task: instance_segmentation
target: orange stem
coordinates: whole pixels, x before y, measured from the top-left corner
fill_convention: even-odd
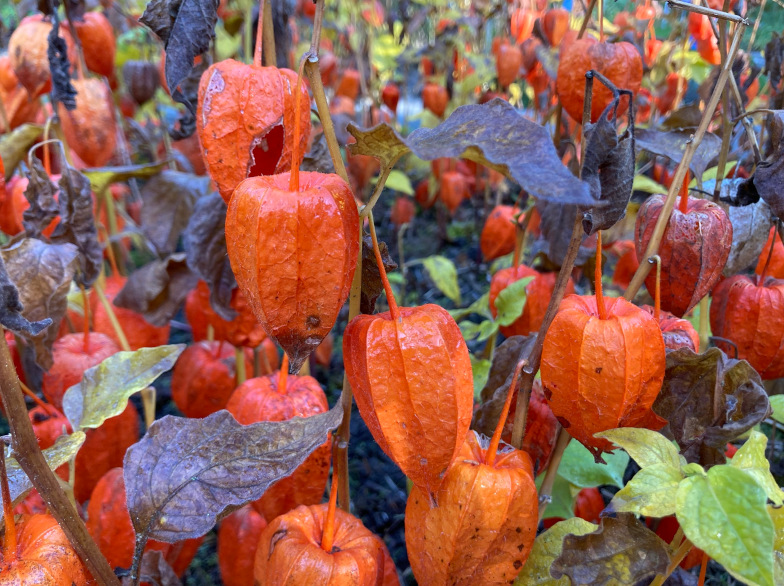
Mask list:
[[[369,225],[375,258],[387,299],[390,310],[391,317],[396,321],[400,319],[400,313],[390,284],[385,270],[383,261],[379,247],[372,212],[369,217]]]
[[[89,347],[90,349],[89,340],[90,327],[89,320],[89,304],[86,291],[83,285],[80,285],[83,307],[83,355],[89,355]]]
[[[698,586],[704,586],[709,558],[707,553],[703,552],[702,557],[702,562],[699,577]]]
[[[5,445],[0,445],[3,452],[0,456],[0,482],[2,493],[3,508],[5,527],[5,535],[3,551],[3,560],[5,564],[15,561],[18,557],[17,550],[17,542],[12,500],[8,480],[5,457]]]
[[[681,189],[679,208],[679,211],[684,214],[688,214],[688,207],[689,191],[688,187],[689,179],[689,175],[688,172],[684,180]]]
[[[262,66],[262,41],[264,4],[266,0],[260,0],[259,5],[259,12],[257,26],[257,35],[254,52],[253,66],[259,68]]]
[[[299,67],[296,88],[295,114],[294,135],[294,140],[292,158],[292,168],[290,174],[290,183],[289,190],[295,192],[299,192],[299,164],[301,125],[301,111],[300,113],[302,95],[301,88],[305,62],[307,54],[304,54]]]
[[[772,241],[770,246],[765,264],[759,278],[759,283],[762,284],[764,283],[771,260],[777,237],[778,237],[778,231],[775,226],[772,228],[773,232],[773,236]]]
[[[334,474],[333,474],[328,505],[327,514],[323,527],[321,545],[322,549],[328,553],[332,552],[334,540],[334,531],[337,497],[337,482],[335,482]]]
[[[28,387],[20,380],[19,383],[20,387],[24,393],[30,397],[38,406],[42,407],[45,411],[50,412],[54,408],[40,398]]]
[[[597,231],[596,255],[595,264],[595,295],[599,316],[602,320],[607,319],[607,312],[603,296],[602,281],[602,244],[601,231]]]
[[[279,373],[278,392],[281,394],[285,394],[288,374],[289,368],[289,359],[287,353],[284,351],[283,357]]]
[[[485,462],[488,466],[493,466],[495,460],[503,429],[507,419],[511,404],[512,398],[517,388],[522,368],[527,364],[527,360],[520,360],[516,366],[512,380],[508,390],[504,405],[497,424],[486,453]]]

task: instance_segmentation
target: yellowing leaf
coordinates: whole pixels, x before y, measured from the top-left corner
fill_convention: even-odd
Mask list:
[[[642,468],[613,498],[608,507],[613,512],[630,512],[647,516],[658,517],[664,517],[675,513],[676,505],[676,496],[679,484],[684,477],[679,468],[674,467],[668,463],[659,462]]]
[[[4,167],[5,179],[10,180],[18,164],[26,158],[29,149],[41,135],[44,129],[41,125],[25,124],[18,127],[11,132],[3,134],[0,138],[0,159],[2,159]]]
[[[580,518],[574,517],[557,523],[549,529],[538,536],[535,541],[529,558],[515,582],[515,586],[569,586],[570,582],[568,577],[563,576],[559,579],[553,578],[550,574],[550,568],[553,562],[561,553],[565,535],[585,535],[597,530],[598,526]]]
[[[780,423],[784,423],[784,395],[774,395],[769,398],[770,404],[773,411],[771,417],[775,420]]]
[[[457,305],[461,304],[461,297],[459,287],[457,280],[457,271],[453,261],[443,256],[435,255],[421,259],[429,276],[440,291]]]
[[[414,190],[408,176],[400,170],[392,170],[390,173],[384,185],[385,188],[408,195],[414,195]],[[371,183],[375,185],[378,181],[378,177],[371,178]]]
[[[766,506],[767,496],[751,475],[730,465],[718,465],[710,469],[705,476],[697,475],[681,481],[676,498],[676,516],[687,538],[723,566],[734,577],[750,586],[773,586],[773,560],[774,526]]]
[[[69,435],[61,435],[50,448],[41,451],[50,469],[54,470],[66,463],[74,457],[86,439],[85,433],[81,431],[76,431]],[[14,505],[19,503],[34,486],[15,458],[9,456],[6,461],[6,465],[11,496]]]
[[[83,172],[90,181],[93,191],[97,194],[102,194],[110,184],[132,178],[148,178],[157,174],[166,167],[166,161],[150,164],[88,169]]]
[[[595,437],[606,439],[624,449],[635,462],[642,468],[656,464],[666,464],[675,469],[680,469],[679,451],[674,444],[660,433],[646,429],[630,428],[619,428],[597,433]]]
[[[105,420],[118,415],[125,409],[130,396],[149,386],[159,376],[173,366],[181,352],[185,349],[185,345],[179,344],[140,349],[134,352],[119,352],[108,358],[96,366],[85,371],[82,381],[67,390],[63,398],[63,411],[75,429],[99,428]]]
[[[767,443],[767,437],[759,431],[752,430],[748,439],[731,460],[730,465],[736,468],[743,470],[752,476],[765,491],[768,498],[776,505],[784,504],[784,494],[770,472],[770,464],[765,454]]]
[[[505,326],[512,324],[522,315],[527,295],[526,289],[528,285],[533,279],[533,277],[528,277],[514,282],[502,290],[498,295],[496,299],[495,304],[498,313],[496,318],[499,324]]]
[[[774,544],[774,584],[784,584],[784,508],[780,507],[776,508],[769,506],[768,511],[773,522],[775,531]]]
[[[667,194],[667,188],[645,175],[635,175],[633,182],[633,190],[637,191],[641,191],[652,194]]]

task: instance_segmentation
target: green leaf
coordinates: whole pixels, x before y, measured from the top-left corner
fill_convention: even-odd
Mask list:
[[[730,465],[746,472],[752,476],[766,493],[768,498],[776,505],[784,505],[784,494],[776,482],[770,471],[770,464],[765,454],[767,443],[767,437],[759,431],[751,430],[749,438],[730,461]]]
[[[489,307],[489,292],[487,292],[466,308],[452,310],[448,310],[448,312],[457,322],[472,314],[477,314],[487,319],[493,319]]]
[[[784,584],[784,508],[780,507],[776,508],[769,506],[768,511],[773,522],[775,531],[774,546],[774,584]]]
[[[481,396],[481,392],[487,382],[492,362],[486,359],[481,359],[471,354],[470,357],[472,368],[474,391],[474,396],[476,400],[480,400]]]
[[[633,191],[641,191],[652,194],[667,194],[667,188],[650,178],[644,175],[635,175],[633,182]]]
[[[574,500],[579,488],[573,486],[561,476],[557,475],[553,485],[551,496],[551,501],[545,512],[544,518],[564,518],[566,519],[574,517]],[[539,491],[544,478],[544,474],[540,474],[534,482]]]
[[[392,170],[389,175],[385,183],[384,187],[388,189],[408,195],[414,196],[414,190],[408,175],[399,170]],[[374,185],[378,183],[378,177],[373,177],[370,182]]]
[[[489,339],[498,329],[498,323],[491,320],[485,320],[477,324],[469,321],[463,321],[458,324],[464,337],[467,341],[476,339],[478,341],[483,341]]]
[[[577,441],[571,441],[564,452],[558,473],[574,485],[581,488],[596,487],[603,485],[613,485],[620,488],[624,487],[623,476],[629,461],[629,455],[621,451],[603,454],[606,464],[596,463],[590,451]]]
[[[440,291],[457,305],[461,304],[461,297],[459,287],[457,280],[457,271],[453,261],[443,256],[435,255],[421,259],[429,276]]]
[[[773,560],[774,526],[766,506],[767,495],[750,474],[729,465],[718,465],[710,469],[705,476],[693,476],[681,482],[676,499],[676,516],[687,538],[723,566],[733,577],[752,586],[773,586]]]
[[[142,348],[134,352],[119,352],[111,356],[96,366],[85,371],[81,382],[68,389],[63,398],[63,411],[75,429],[99,428],[105,420],[120,414],[126,407],[129,397],[147,387],[164,372],[172,368],[178,357],[185,348],[184,344],[162,346],[151,348]]]
[[[85,433],[81,431],[76,431],[72,434],[59,436],[53,446],[41,451],[50,469],[54,470],[66,463],[74,457],[86,439]],[[11,496],[14,505],[19,503],[34,486],[15,458],[9,456],[6,461],[6,465]]]
[[[496,318],[500,325],[507,326],[511,324],[521,316],[527,298],[526,288],[533,279],[533,277],[527,277],[514,282],[501,291],[496,299],[495,304],[498,313]]]
[[[619,428],[597,433],[594,437],[606,439],[624,449],[635,462],[642,468],[660,463],[667,464],[674,469],[680,469],[679,451],[675,445],[661,434],[647,429],[629,428]]]
[[[161,171],[166,168],[167,161],[161,161],[156,163],[143,165],[134,165],[88,169],[83,171],[90,181],[93,191],[97,194],[102,194],[110,184],[132,178],[148,178],[157,174]]]
[[[580,518],[575,517],[557,523],[549,529],[538,536],[535,541],[528,559],[520,574],[515,582],[515,586],[570,586],[570,581],[568,577],[564,576],[557,580],[550,575],[550,568],[555,559],[561,555],[564,537],[568,535],[586,535],[597,530],[598,526]]]
[[[9,133],[4,133],[0,139],[0,157],[3,161],[5,177],[9,181],[19,163],[26,159],[28,151],[30,148],[42,134],[44,129],[41,125],[23,124]]]
[[[780,423],[784,423],[784,395],[774,395],[769,398],[770,404],[773,411],[771,417],[776,421]]]
[[[660,462],[643,467],[613,498],[608,507],[613,512],[631,512],[636,514],[654,517],[665,517],[675,513],[676,504],[675,500],[679,484],[684,477],[679,468],[674,467],[670,464]]]

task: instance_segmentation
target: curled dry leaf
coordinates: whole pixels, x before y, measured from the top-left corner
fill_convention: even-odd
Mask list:
[[[6,181],[10,180],[18,164],[26,158],[29,148],[39,139],[43,132],[43,127],[39,125],[27,124],[23,124],[9,133],[4,133],[0,140],[0,158],[3,162],[4,170],[4,176]]]
[[[186,138],[195,130],[194,122],[196,111],[195,105],[184,94],[179,86],[188,76],[194,68],[194,61],[197,56],[209,50],[211,42],[215,35],[215,25],[217,21],[217,10],[220,0],[151,0],[139,21],[152,29],[163,42],[166,53],[165,62],[165,81],[175,100],[185,105],[191,115],[186,122],[181,122],[181,128],[189,127],[190,133],[182,135],[178,135],[174,138]]]
[[[141,165],[134,165],[87,169],[82,172],[90,181],[93,191],[97,194],[102,194],[111,184],[124,181],[134,178],[142,179],[151,177],[157,174],[166,167],[166,161],[162,161],[156,163]]]
[[[550,574],[557,579],[567,575],[574,584],[601,585],[611,583],[631,585],[652,578],[657,574],[665,574],[669,563],[668,545],[632,514],[623,513],[614,518],[608,517],[602,518],[600,528],[594,532],[580,536],[576,535],[568,535],[564,538],[562,551],[552,564]]]
[[[0,251],[9,277],[13,283],[20,285],[19,298],[23,307],[22,316],[32,322],[41,321],[47,318],[52,319],[52,325],[44,331],[24,331],[20,332],[34,349],[37,363],[44,369],[50,368],[53,362],[51,352],[52,345],[57,336],[60,323],[67,309],[67,295],[78,264],[78,250],[71,244],[47,244],[34,238],[25,238],[14,242]]]
[[[75,457],[86,438],[85,432],[77,431],[71,434],[59,436],[52,446],[41,451],[50,469],[55,470]],[[14,506],[22,501],[26,495],[33,487],[32,482],[12,455],[6,459],[6,465],[11,496]]]
[[[0,258],[0,324],[4,328],[16,332],[25,332],[30,335],[34,336],[40,333],[52,323],[52,319],[46,318],[36,322],[29,322],[22,314],[24,307],[20,300],[19,293],[16,287],[9,277],[4,262]]]
[[[71,243],[79,250],[79,270],[75,277],[77,283],[88,289],[97,278],[102,267],[103,255],[101,247],[98,242],[93,211],[93,199],[88,177],[68,165],[63,171],[59,184],[59,204],[61,220],[50,237],[53,243]]]
[[[184,253],[175,253],[163,260],[157,260],[147,264],[129,276],[125,285],[114,300],[115,305],[142,314],[149,323],[157,327],[163,327],[171,320],[182,305],[188,293],[196,286],[198,279],[187,266]]]
[[[362,283],[360,307],[360,313],[367,314],[371,314],[374,312],[376,300],[384,290],[383,285],[373,250],[372,239],[368,236],[364,236],[362,247]],[[386,272],[390,272],[397,269],[398,265],[391,258],[387,245],[383,242],[379,242],[379,248]]]
[[[186,346],[182,344],[140,349],[134,352],[119,352],[106,359],[99,364],[85,371],[81,382],[68,389],[63,397],[63,411],[74,429],[99,428],[106,419],[120,415],[125,409],[130,396],[152,384],[162,373],[170,370]]]
[[[774,148],[774,152],[767,160],[760,163],[755,172],[744,184],[754,190],[770,207],[773,214],[779,218],[784,218],[784,110],[778,110],[774,115],[771,130],[771,143]]]
[[[667,132],[650,129],[641,129],[636,132],[635,138],[637,147],[657,155],[667,157],[677,163],[681,162],[685,150],[693,135],[693,130],[674,130]],[[690,168],[697,178],[701,178],[711,161],[719,155],[721,144],[721,139],[712,133],[706,133],[703,138],[690,163]]]
[[[232,321],[237,314],[231,307],[232,292],[236,287],[236,283],[227,254],[225,227],[227,205],[219,193],[214,192],[197,199],[193,212],[183,235],[187,266],[201,279],[206,282],[210,290],[210,302],[213,309],[223,320]]]
[[[54,196],[57,192],[57,186],[51,181],[42,164],[36,157],[31,160],[31,167],[27,174],[29,181],[24,194],[30,205],[23,213],[23,224],[27,235],[39,239],[43,231],[60,212],[60,207]]]
[[[758,373],[744,360],[729,359],[719,348],[712,348],[703,354],[696,354],[689,349],[684,348],[667,353],[665,376],[661,391],[653,407],[655,413],[668,420],[668,424],[661,432],[676,440],[682,449],[683,456],[690,462],[697,462],[706,468],[726,461],[724,453],[727,443],[740,436],[768,416],[770,409],[768,398]]]
[[[702,117],[702,113],[698,104],[697,102],[681,107],[670,114],[659,126],[660,130],[665,131],[692,128],[698,127]]]
[[[147,182],[141,192],[143,204],[141,210],[141,227],[160,255],[175,253],[180,235],[187,226],[197,200],[209,192],[210,178],[166,169]]]
[[[723,273],[726,278],[746,270],[757,262],[764,249],[771,223],[770,207],[761,199],[756,203],[744,206],[730,206],[726,208],[732,228],[732,243],[729,255]],[[731,180],[725,179],[722,183],[722,196],[726,184],[738,183],[744,180]]]
[[[271,484],[292,473],[312,452],[326,441],[328,434],[339,425],[343,414],[339,403],[328,412],[305,418],[296,417],[284,422],[261,422],[245,426],[240,425],[228,411],[222,410],[202,419],[189,419],[167,416],[155,422],[142,440],[127,450],[124,463],[124,476],[129,510],[135,531],[141,539],[137,547],[149,538],[170,543],[203,535],[222,517],[243,505],[259,498]]]
[[[541,126],[525,118],[506,101],[496,98],[484,104],[460,106],[442,123],[433,129],[419,128],[404,139],[385,123],[368,130],[361,130],[350,124],[349,130],[358,142],[348,147],[352,155],[362,154],[372,156],[383,161],[395,161],[409,150],[421,159],[429,161],[444,157],[469,159],[501,173],[519,183],[530,195],[542,200],[566,204],[595,205],[587,184],[576,178],[562,163],[554,147],[549,133]]]
[[[336,173],[328,148],[323,131],[312,140],[312,145],[310,150],[305,156],[300,167],[300,171],[308,172],[313,171],[323,173]]]

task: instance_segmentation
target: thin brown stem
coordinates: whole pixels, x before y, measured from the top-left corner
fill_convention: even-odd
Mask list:
[[[727,62],[722,69],[713,92],[704,112],[699,126],[687,145],[681,162],[678,166],[650,240],[642,258],[649,258],[657,253],[660,243],[674,206],[679,189],[685,178],[694,155],[705,134],[731,71],[729,64],[733,62],[745,29],[738,25],[733,35]],[[632,300],[640,288],[651,268],[649,263],[641,263],[624,295],[625,300]]]
[[[320,42],[323,18],[326,0],[316,0],[316,10],[314,20],[312,36],[311,40],[310,53],[318,57],[320,46]]]
[[[655,579],[651,582],[650,586],[662,586],[666,580],[675,570],[692,548],[693,544],[687,539],[685,539],[671,558],[671,561],[668,567],[665,575],[657,575]]]
[[[235,347],[235,368],[236,386],[239,386],[245,382],[247,378],[245,363],[244,348],[237,346],[239,347]]]
[[[265,10],[264,6],[267,2],[267,0],[259,0],[259,11],[257,23],[256,40],[253,58],[253,67],[262,67],[262,43],[264,27],[264,19],[263,15]],[[249,7],[246,17],[250,23],[250,17],[251,11]]]
[[[98,547],[89,534],[83,522],[61,488],[57,477],[49,467],[41,452],[31,423],[6,341],[3,335],[0,344],[0,392],[9,423],[13,449],[17,460],[45,502],[77,553],[95,579],[104,586],[119,586],[120,582]]]
[[[115,334],[119,341],[122,351],[131,351],[131,348],[117,317],[112,307],[112,303],[108,299],[105,294],[102,286],[99,281],[96,281],[93,287],[93,289],[98,296],[99,300],[107,314]]]
[[[701,567],[698,582],[698,586],[704,586],[705,582],[707,568],[709,560],[710,559],[706,552],[703,551],[702,558]]]
[[[756,36],[758,30],[761,22],[762,17],[766,4],[767,0],[761,0],[757,17],[755,20],[747,50],[747,53],[751,54]]]
[[[558,434],[552,456],[544,477],[539,493],[539,520],[542,520],[547,507],[551,501],[552,490],[563,454],[571,439],[571,437],[565,429],[559,426]]]
[[[660,320],[661,304],[660,305],[661,297],[661,258],[658,254],[648,259],[648,263],[656,263],[656,277],[654,297],[654,318],[658,324]]]
[[[591,0],[589,4],[586,8],[582,23],[579,31],[576,39],[581,39],[586,31],[592,15],[594,9],[596,5],[598,0]]]
[[[667,4],[685,11],[694,12],[728,21],[739,23],[747,26],[750,24],[748,19],[735,14],[714,9],[697,4],[693,4],[679,0],[667,0]]]
[[[269,67],[276,67],[277,63],[274,30],[274,26],[272,12],[272,1],[263,1],[263,8],[259,15],[259,20],[263,20],[263,42],[262,46],[263,56],[263,65]]]

